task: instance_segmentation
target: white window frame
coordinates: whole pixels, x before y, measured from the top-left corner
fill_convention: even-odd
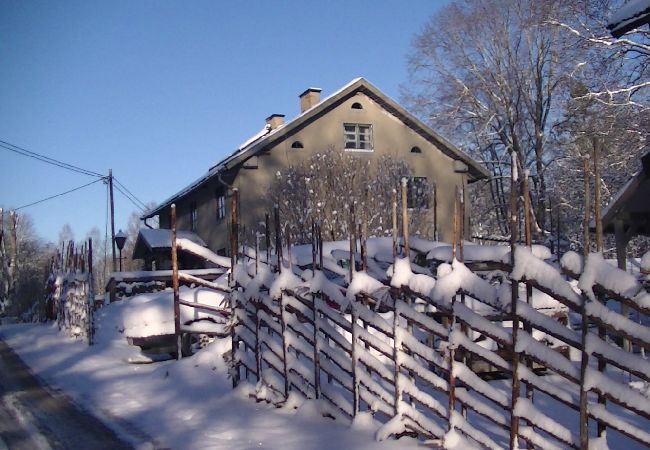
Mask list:
[[[217,194],[216,197],[216,222],[220,222],[224,220],[226,215],[225,202],[225,195],[221,194]]]
[[[356,152],[374,152],[373,137],[373,128],[371,124],[355,123],[343,123],[344,147],[345,151]]]

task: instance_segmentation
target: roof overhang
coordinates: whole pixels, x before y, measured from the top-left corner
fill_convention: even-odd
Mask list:
[[[625,34],[650,22],[650,0],[632,0],[611,15],[607,28],[614,38],[620,38]]]
[[[604,232],[609,233],[614,233],[617,225],[621,227],[624,232],[636,235],[643,235],[650,236],[650,203],[648,200],[650,197],[650,151],[642,158],[643,168],[631,178],[628,182],[617,194],[603,212],[602,222]]]

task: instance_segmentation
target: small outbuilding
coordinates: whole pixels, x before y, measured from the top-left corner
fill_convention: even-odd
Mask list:
[[[629,242],[635,235],[650,236],[650,151],[642,159],[642,169],[633,176],[628,182],[617,194],[603,212],[602,222],[604,233],[614,233],[616,238],[617,256],[619,267],[623,268],[625,261],[626,249]]]
[[[144,259],[144,269],[149,271],[154,270],[167,270],[171,269],[171,230],[167,229],[151,229],[145,228],[139,230],[138,236],[135,244],[132,259]],[[178,263],[180,269],[201,269],[206,268],[205,264],[205,260],[194,255],[179,250],[178,255]],[[205,243],[196,233],[189,231],[178,231],[177,237],[187,239],[201,246],[206,247]]]

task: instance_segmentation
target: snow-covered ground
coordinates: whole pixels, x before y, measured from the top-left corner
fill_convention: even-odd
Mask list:
[[[248,396],[255,386],[244,382],[234,391],[222,355],[230,347],[229,339],[215,342],[191,357],[178,361],[168,361],[151,364],[128,364],[129,360],[137,359],[140,348],[129,346],[123,333],[128,310],[133,300],[113,303],[96,314],[96,345],[91,347],[60,332],[55,324],[17,324],[0,326],[0,335],[38,375],[56,390],[61,390],[105,422],[138,448],[207,449],[407,449],[419,447],[415,440],[404,438],[397,441],[376,442],[373,435],[378,426],[368,414],[360,414],[351,426],[320,417],[317,402],[307,401],[296,409],[287,407],[279,409],[265,403],[257,403]]]

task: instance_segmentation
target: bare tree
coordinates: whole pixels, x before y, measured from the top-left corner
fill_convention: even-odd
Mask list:
[[[10,289],[0,297],[0,312],[17,315],[24,313],[44,299],[45,271],[51,258],[56,251],[53,245],[44,243],[35,233],[31,216],[24,214],[13,213],[16,221],[15,242],[13,238],[7,239],[7,234],[5,234],[2,245],[3,249],[2,259],[6,260],[7,256],[11,260],[10,283],[4,278],[0,284],[5,285],[9,284]],[[13,221],[8,214],[3,214],[4,223],[2,229],[6,232],[12,228]],[[7,275],[3,272],[3,278]]]
[[[572,40],[571,45],[566,47],[573,66],[568,76],[581,82],[586,88],[582,94],[583,97],[610,106],[636,107],[642,109],[650,109],[650,31],[646,28],[638,28],[630,31],[620,38],[612,38],[607,29],[607,23],[626,2],[619,0],[577,0],[567,3],[563,14],[549,18],[549,23],[565,31],[566,38]]]
[[[507,211],[509,186],[506,182],[510,172],[508,151],[515,152],[524,169],[529,171],[532,182],[532,198],[539,226],[545,228],[547,201],[547,168],[557,152],[552,144],[551,132],[557,119],[558,95],[562,80],[560,50],[557,37],[559,30],[546,22],[560,6],[556,1],[482,0],[463,0],[452,3],[433,16],[414,40],[413,52],[409,60],[410,82],[405,94],[406,100],[416,111],[428,118],[439,128],[452,135],[454,140],[461,143],[493,172],[493,178],[487,186],[496,227],[503,233],[508,231]]]
[[[404,160],[388,156],[372,159],[357,155],[352,155],[332,148],[316,154],[304,163],[277,173],[277,179],[270,189],[273,200],[279,207],[287,231],[291,233],[292,241],[298,243],[309,242],[312,219],[321,225],[325,239],[336,240],[347,239],[354,230],[350,230],[350,213],[353,206],[357,223],[367,223],[369,236],[389,236],[392,231],[391,206],[393,189],[398,189],[401,177],[411,177],[412,171]],[[412,208],[412,229],[414,233],[432,236],[432,225],[426,205],[426,198],[419,208]],[[418,186],[420,193],[429,189],[425,186]]]

